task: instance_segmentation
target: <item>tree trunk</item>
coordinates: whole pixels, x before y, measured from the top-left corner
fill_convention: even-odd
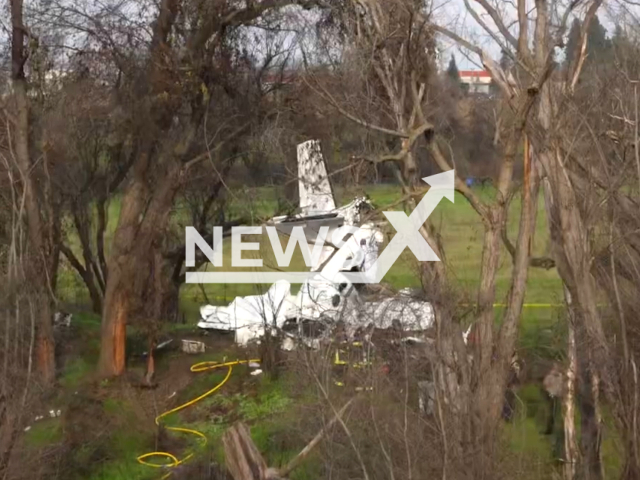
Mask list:
[[[101,346],[99,362],[99,371],[101,376],[108,377],[121,375],[125,369],[125,355],[126,327],[128,319],[130,302],[129,294],[124,288],[117,273],[113,269],[106,290],[103,312],[101,339]]]
[[[474,413],[474,439],[477,443],[477,456],[475,462],[481,475],[491,472],[495,451],[494,451],[496,428],[500,415],[503,397],[502,387],[504,383],[500,377],[499,372],[492,366],[493,340],[493,332],[495,316],[493,305],[495,301],[495,281],[500,259],[501,239],[499,223],[493,223],[485,226],[484,245],[482,258],[480,288],[478,294],[478,340],[474,346],[474,367],[477,384],[476,394],[472,406]],[[489,215],[497,213],[494,209]]]
[[[627,402],[627,411],[630,414],[624,415],[622,421],[625,446],[625,462],[624,471],[621,478],[625,479],[634,480],[640,477],[640,450],[638,446],[637,418],[638,412],[638,370],[634,359],[630,359],[631,367],[629,376],[633,377],[626,382],[626,394],[629,399]]]
[[[99,315],[102,313],[102,296],[96,284],[94,275],[90,268],[89,269],[82,265],[71,249],[65,245],[61,245],[61,251],[65,256],[71,265],[82,279],[89,293],[92,304],[92,308],[93,312]],[[86,255],[85,257],[85,263],[86,261]]]
[[[580,405],[583,416],[582,420],[581,445],[584,462],[584,473],[587,478],[602,478],[600,457],[600,425],[598,408],[599,387],[600,379],[605,380],[605,390],[611,398],[615,398],[614,390],[618,384],[616,371],[613,367],[603,325],[598,313],[595,281],[591,271],[593,254],[588,231],[589,226],[578,202],[577,188],[565,167],[562,153],[557,145],[548,145],[543,137],[541,147],[547,147],[540,156],[540,162],[546,176],[545,189],[545,203],[547,208],[552,244],[558,272],[569,292],[577,324],[576,333],[584,338],[578,351],[578,359],[582,389]],[[539,120],[544,129],[549,130],[553,123],[554,113],[557,108],[553,101],[561,94],[552,89],[552,84],[546,84],[540,105]]]
[[[161,311],[164,312],[161,319],[164,321],[171,323],[180,323],[180,290],[181,284],[170,279],[162,284],[164,286],[161,297]]]
[[[580,333],[585,333],[599,378],[607,380],[606,386],[611,390],[616,383],[614,370],[611,366],[609,351],[601,320],[598,314],[595,282],[591,270],[593,256],[586,224],[579,206],[577,192],[565,167],[561,150],[555,145],[549,145],[546,137],[534,137],[538,141],[539,161],[545,179],[545,198],[554,253],[558,273],[569,290],[578,317]],[[562,94],[549,81],[543,88],[538,115],[541,126],[548,131],[553,124],[554,114],[557,107],[554,102]]]
[[[225,463],[230,474],[233,480],[268,480],[275,477],[269,474],[268,466],[252,440],[250,434],[248,427],[242,423],[236,423],[224,433],[222,439],[224,447],[225,459]]]
[[[582,466],[583,472],[582,477],[587,480],[598,480],[603,478],[602,472],[601,453],[600,449],[601,445],[601,427],[599,407],[599,381],[591,362],[589,353],[582,353],[583,361],[580,370],[580,390],[579,401],[581,425],[580,445],[582,454],[583,462]]]
[[[155,365],[154,350],[156,346],[155,338],[150,337],[148,343],[148,353],[146,371],[144,379],[144,384],[149,387],[154,386],[155,369]]]
[[[103,307],[102,302],[102,296],[98,290],[94,282],[90,278],[84,279],[91,299],[92,307],[92,311],[99,316],[102,312]]]
[[[476,412],[476,429],[475,438],[481,441],[480,456],[477,461],[481,472],[487,473],[493,471],[495,437],[503,408],[511,367],[512,356],[515,351],[519,322],[524,302],[530,257],[531,241],[535,227],[539,186],[539,178],[536,169],[532,167],[528,140],[525,137],[524,160],[524,179],[519,230],[514,256],[510,290],[507,299],[507,305],[497,339],[493,338],[495,316],[493,305],[495,298],[495,282],[500,260],[502,224],[506,221],[508,202],[499,199],[491,208],[485,223],[485,240],[481,273],[481,283],[478,300],[480,310],[479,321],[479,342],[475,345],[476,357],[480,361],[475,365],[478,385],[473,401]],[[505,186],[510,182],[511,168],[508,164],[501,171],[499,194],[504,199]],[[506,157],[504,162],[512,165],[511,157]]]
[[[495,315],[493,304],[495,303],[495,282],[500,260],[501,246],[501,236],[500,231],[501,215],[494,207],[489,214],[492,218],[489,225],[485,226],[483,249],[480,277],[480,285],[478,293],[478,330],[479,340],[476,344],[475,358],[478,363],[479,372],[489,372],[492,358],[493,334]]]
[[[27,94],[27,84],[24,74],[24,65],[27,59],[24,50],[24,31],[21,0],[13,0],[11,4],[12,24],[12,83],[16,105],[16,121],[14,137],[15,155],[22,179],[29,240],[31,247],[31,268],[29,272],[32,276],[37,315],[36,350],[37,367],[42,381],[49,386],[55,380],[55,363],[51,297],[54,274],[51,270],[55,263],[52,259],[52,250],[48,244],[46,232],[44,227],[38,202],[29,148],[29,102]]]
[[[175,195],[182,179],[182,166],[176,161],[165,167],[160,182],[151,195],[149,202],[145,201],[148,196],[147,183],[143,172],[146,172],[146,158],[136,165],[136,174],[134,180],[125,194],[108,266],[109,273],[104,301],[99,371],[102,376],[108,377],[123,374],[125,367],[125,354],[126,326],[133,312],[140,308],[144,308],[145,299],[141,298],[145,291],[145,285],[157,283],[155,278],[149,279],[148,268],[155,263],[155,256],[162,243],[159,239],[165,230]],[[156,271],[155,275],[161,275],[162,271]]]
[[[576,200],[573,188],[558,162],[548,154],[544,158],[545,170],[550,174],[547,195],[547,202],[551,211],[550,218],[550,227],[552,231],[552,242],[556,243],[556,263],[560,275],[568,289],[575,313],[576,327],[583,338],[578,354],[581,385],[579,405],[581,413],[581,439],[580,443],[583,460],[583,473],[586,479],[602,479],[602,467],[600,459],[601,426],[598,417],[598,403],[599,379],[604,375],[611,375],[609,352],[601,321],[597,312],[595,286],[591,271],[591,250]],[[615,381],[611,379],[608,386],[615,385]]]
[[[158,298],[159,308],[157,316],[164,321],[171,323],[178,323],[180,318],[180,289],[183,282],[182,267],[184,263],[183,258],[177,259],[179,260],[166,258],[163,254],[165,252],[158,252],[158,256],[156,259],[161,276],[155,282],[158,290],[157,294]]]
[[[567,349],[568,363],[565,382],[563,405],[564,431],[564,480],[572,480],[575,478],[578,456],[575,425],[575,383],[577,368],[577,357],[575,327],[575,316],[570,294],[565,285],[565,298],[567,302],[568,312],[568,332]]]

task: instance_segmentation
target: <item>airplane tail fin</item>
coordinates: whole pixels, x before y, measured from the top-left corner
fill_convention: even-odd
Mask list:
[[[311,140],[297,145],[299,192],[300,207],[303,214],[320,214],[335,210],[336,206],[332,187],[328,176],[325,162],[320,147],[320,142],[317,140]]]

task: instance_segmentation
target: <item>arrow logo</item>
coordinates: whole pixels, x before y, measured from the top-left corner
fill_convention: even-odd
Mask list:
[[[409,216],[404,212],[396,211],[382,212],[396,230],[396,234],[382,253],[375,264],[376,272],[375,277],[376,283],[380,282],[407,246],[411,250],[419,261],[440,261],[440,260],[421,234],[420,229],[437,206],[444,196],[454,203],[454,169],[421,179],[432,187],[429,190]]]
[[[341,272],[354,283],[379,283],[388,272],[407,246],[411,250],[419,261],[440,261],[440,260],[421,234],[420,229],[443,198],[447,197],[453,204],[454,200],[454,188],[455,170],[445,172],[421,179],[431,187],[411,214],[407,216],[405,212],[395,211],[382,212],[396,230],[396,234],[366,274],[362,273]],[[346,244],[336,254],[334,261],[329,263],[322,271],[322,277],[331,278],[337,274],[342,261],[350,254],[350,250]]]

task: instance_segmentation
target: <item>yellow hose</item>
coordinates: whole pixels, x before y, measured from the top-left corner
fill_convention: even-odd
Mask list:
[[[155,418],[156,425],[160,426],[160,419],[168,415],[182,410],[200,401],[219,390],[229,379],[233,370],[233,366],[252,362],[259,363],[259,359],[251,360],[238,360],[230,362],[221,363],[210,361],[201,362],[191,366],[190,371],[195,373],[227,367],[228,371],[224,379],[214,387],[201,395],[187,402],[161,414]],[[137,457],[137,461],[141,464],[155,468],[172,468],[181,465],[192,457],[194,453],[189,453],[186,457],[179,459],[173,454],[166,452],[159,452],[157,451],[144,454]],[[191,429],[176,427],[166,427],[166,429],[171,431],[192,434],[204,440],[203,445],[207,444],[207,437],[201,432]],[[153,457],[162,457],[171,461],[169,463],[164,463],[160,464],[147,461]],[[172,471],[160,478],[163,480],[169,477]]]

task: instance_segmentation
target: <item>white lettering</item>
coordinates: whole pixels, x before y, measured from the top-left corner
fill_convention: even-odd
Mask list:
[[[262,259],[242,259],[242,250],[260,250],[260,244],[256,242],[251,242],[243,243],[242,238],[242,234],[251,235],[258,235],[262,233],[262,228],[258,226],[253,227],[243,226],[239,226],[235,227],[232,227],[232,267],[262,267],[263,263]]]
[[[222,227],[219,226],[213,227],[213,249],[194,227],[187,226],[185,229],[185,263],[187,267],[196,267],[195,256],[195,249],[196,244],[200,250],[215,267],[222,267],[223,263],[222,236]]]
[[[328,226],[321,226],[313,247],[313,252],[311,252],[302,226],[296,226],[292,228],[292,232],[284,252],[277,233],[276,227],[268,226],[266,229],[279,267],[289,267],[295,248],[296,244],[299,244],[306,266],[311,267],[318,264],[321,256],[329,228]]]

